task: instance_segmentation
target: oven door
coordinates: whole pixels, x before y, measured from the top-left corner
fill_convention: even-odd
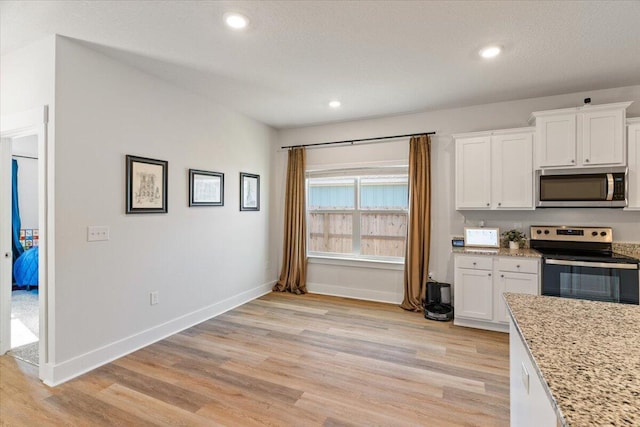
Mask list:
[[[626,263],[609,263],[545,258],[542,275],[542,294],[555,296],[631,304],[639,304],[639,277],[638,264]]]

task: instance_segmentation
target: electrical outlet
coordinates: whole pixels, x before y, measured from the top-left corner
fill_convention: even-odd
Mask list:
[[[158,304],[159,300],[159,292],[157,291],[152,291],[154,292],[150,292],[150,305],[154,305]]]
[[[87,241],[91,242],[96,241],[105,241],[109,240],[109,226],[87,226]]]

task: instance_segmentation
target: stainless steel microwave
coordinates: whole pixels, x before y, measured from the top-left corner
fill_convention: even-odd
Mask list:
[[[603,170],[599,169],[565,170],[547,170],[537,171],[536,178],[536,207],[627,207],[627,167]]]

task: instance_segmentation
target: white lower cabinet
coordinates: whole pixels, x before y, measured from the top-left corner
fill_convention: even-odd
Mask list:
[[[492,320],[493,316],[493,280],[491,270],[477,270],[465,268],[457,268],[455,275],[455,304],[456,316],[482,320]],[[457,290],[464,290],[459,292]]]
[[[539,377],[537,369],[534,365],[522,339],[515,326],[511,320],[510,328],[510,425],[516,427],[557,427],[558,419],[545,387]]]
[[[519,257],[479,256],[461,254],[455,254],[454,295],[455,325],[473,327],[508,332],[508,314],[502,294],[506,292],[530,294],[536,295],[540,293],[539,278],[540,259]]]

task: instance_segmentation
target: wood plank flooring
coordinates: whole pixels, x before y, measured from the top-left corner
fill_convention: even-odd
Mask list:
[[[144,426],[148,425],[221,426],[507,426],[509,422],[509,390],[508,335],[453,326],[451,322],[428,321],[419,313],[406,312],[394,305],[324,296],[272,293],[138,351],[55,388],[48,388],[37,380],[37,368],[8,356],[0,356],[0,424],[10,426],[76,425],[81,426]]]

